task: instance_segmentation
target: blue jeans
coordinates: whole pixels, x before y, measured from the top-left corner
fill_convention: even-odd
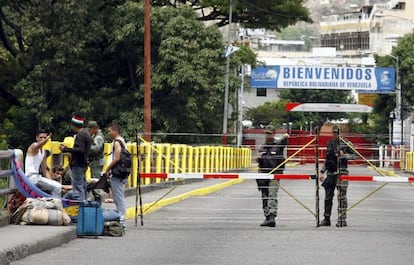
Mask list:
[[[123,179],[121,179],[117,177],[111,177],[111,182],[112,196],[117,210],[120,216],[120,223],[125,224],[126,206],[126,202],[124,192],[124,185],[127,181],[128,179],[127,178]]]
[[[60,183],[56,181],[43,177],[39,174],[31,174],[28,176],[31,182],[42,190],[52,195],[52,197],[56,198],[60,198],[61,196],[61,189],[62,187]]]
[[[71,170],[72,181],[71,184],[72,184],[73,198],[75,200],[84,201],[86,198],[87,189],[85,176],[86,172],[86,169],[82,167],[72,167]]]

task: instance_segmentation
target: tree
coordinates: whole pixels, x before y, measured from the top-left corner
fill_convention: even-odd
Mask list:
[[[280,100],[276,102],[267,102],[264,104],[255,108],[250,108],[246,111],[245,115],[245,119],[252,121],[254,127],[262,127],[270,124],[277,128],[281,127],[282,124],[288,121],[288,115],[285,110],[285,105],[286,101]]]
[[[275,0],[271,1],[261,0],[250,1],[244,0],[232,0],[233,5],[232,22],[239,23],[245,28],[263,28],[275,30],[279,30],[289,25],[294,24],[299,21],[311,22],[307,8],[303,6],[303,0]],[[217,0],[192,0],[188,1],[180,0],[173,1],[169,0],[154,1],[154,4],[162,6],[169,5],[176,7],[180,7],[184,4],[190,5],[199,15],[198,19],[201,21],[217,21],[216,25],[220,27],[228,24],[229,20],[229,1]]]
[[[110,1],[44,0],[24,1],[3,1],[0,5],[0,83],[0,135],[6,137],[10,146],[16,148],[25,148],[33,139],[34,132],[41,127],[52,130],[55,140],[61,140],[70,133],[69,120],[71,115],[78,114],[88,119],[95,119],[103,127],[116,117],[124,129],[123,136],[130,137],[143,128],[143,4],[131,1]],[[222,55],[224,50],[223,40],[217,26],[206,26],[190,7],[183,6],[179,8],[167,7],[165,3],[160,7],[152,7],[152,39],[152,119],[154,132],[191,132],[214,133],[221,131],[225,65]],[[231,71],[235,72],[244,63],[254,64],[255,54],[245,47],[231,57]],[[239,87],[240,81],[236,74],[230,77],[230,95]],[[291,1],[291,5],[278,0],[278,8],[292,8],[292,4],[302,1]],[[194,1],[198,10],[207,10],[201,2]],[[257,26],[266,21],[272,21],[269,17],[259,19]],[[225,4],[220,2],[223,8],[223,20],[226,13]],[[289,18],[290,23],[300,18]],[[239,9],[241,2],[235,2]],[[211,0],[204,3],[215,4]],[[235,18],[240,17],[236,11]],[[215,12],[220,10],[216,5]]]
[[[33,138],[34,131],[40,127],[52,129],[55,139],[62,139],[69,131],[68,121],[71,115],[76,113],[84,116],[88,119],[106,115],[97,115],[100,106],[113,106],[105,100],[105,104],[99,104],[103,98],[114,93],[114,88],[106,89],[108,76],[117,76],[112,69],[118,69],[112,64],[110,68],[106,49],[107,45],[105,25],[107,16],[110,12],[112,5],[102,1],[80,1],[69,0],[65,1],[8,1],[2,8],[1,18],[3,27],[0,34],[3,34],[0,64],[2,71],[7,71],[2,67],[13,66],[11,71],[15,71],[14,78],[5,87],[1,96],[3,100],[12,99],[7,109],[1,132],[9,136],[9,143],[15,147],[27,146]],[[115,91],[121,95],[120,90]]]
[[[393,48],[391,56],[386,55],[384,56],[375,56],[377,66],[387,66],[396,67],[396,58],[398,57],[399,74],[402,90],[402,102],[404,111],[403,114],[406,118],[407,111],[414,103],[414,92],[411,88],[414,83],[414,63],[412,58],[414,58],[414,34],[408,34],[399,40],[397,45]],[[375,103],[373,112],[376,114],[376,121],[372,127],[372,130],[377,134],[388,134],[389,115],[396,107],[396,101],[395,94],[388,94],[384,95],[379,95]]]
[[[165,20],[166,24],[157,25],[157,31],[159,31],[160,41],[154,60],[156,64],[153,71],[152,87],[154,102],[157,107],[154,113],[154,125],[157,130],[168,132],[185,132],[211,134],[221,131],[221,119],[222,113],[217,111],[222,109],[223,103],[225,67],[223,53],[224,49],[222,36],[215,26],[206,27],[203,23],[197,21],[194,12],[189,8],[183,8],[179,10],[163,8],[155,15],[157,21]],[[188,137],[168,137],[167,141],[188,141]],[[232,88],[237,83],[233,81]],[[202,141],[206,139],[198,139]]]

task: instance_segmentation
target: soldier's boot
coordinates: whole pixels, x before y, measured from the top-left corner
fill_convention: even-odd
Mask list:
[[[331,226],[331,224],[330,219],[325,217],[325,219],[321,221],[319,225],[322,226]]]
[[[262,224],[259,225],[261,226],[264,227],[262,226],[274,227],[276,226],[275,217],[272,215],[268,215],[270,216],[266,216],[266,218]]]
[[[336,227],[346,227],[347,226],[347,222],[344,220],[339,220],[336,225]]]

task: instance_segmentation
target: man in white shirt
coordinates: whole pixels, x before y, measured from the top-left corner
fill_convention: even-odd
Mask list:
[[[30,179],[30,181],[44,191],[51,194],[54,198],[60,198],[61,196],[62,185],[58,182],[51,179],[51,175],[47,167],[46,160],[46,153],[43,147],[50,138],[51,134],[44,130],[39,130],[36,134],[36,142],[32,143],[28,148],[25,160],[25,172],[26,176]]]

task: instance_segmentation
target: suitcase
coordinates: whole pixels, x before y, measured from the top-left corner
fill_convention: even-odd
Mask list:
[[[102,235],[104,223],[103,214],[101,206],[98,202],[94,201],[85,201],[80,203],[79,207],[77,225],[77,237],[93,237],[97,238],[100,235]]]

